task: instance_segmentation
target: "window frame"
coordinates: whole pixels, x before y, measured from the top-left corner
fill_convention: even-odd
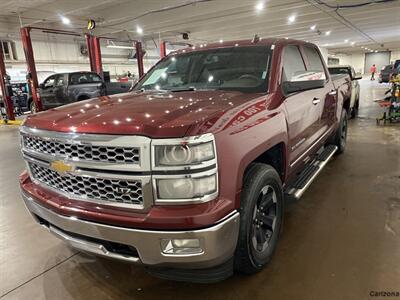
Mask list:
[[[50,88],[54,88],[55,86],[57,75],[58,74],[54,74],[52,75],[51,75],[44,80],[43,83],[43,89],[46,90]],[[46,87],[46,82],[50,80],[52,78],[54,78],[54,81],[52,86],[50,87],[51,86]]]
[[[305,45],[300,45],[300,47],[303,57],[303,59],[306,63],[306,69],[308,70],[311,68],[310,63],[308,59],[307,55],[305,51],[305,48],[310,48],[316,51],[317,54],[320,59],[325,75],[325,82],[326,84],[329,80],[330,76],[329,70],[327,70],[327,68],[324,62],[324,60],[318,48],[314,45],[308,44],[303,44]]]
[[[282,61],[281,66],[281,73],[280,84],[282,84],[284,82],[283,77],[285,74],[284,70],[285,52],[286,48],[291,47],[296,47],[298,50],[301,58],[303,62],[304,68],[306,71],[307,69],[307,68],[305,60],[302,52],[301,49],[300,45],[294,44],[287,44],[289,45],[285,45],[282,49],[281,56]]]

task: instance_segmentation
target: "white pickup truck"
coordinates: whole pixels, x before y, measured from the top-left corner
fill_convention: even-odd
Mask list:
[[[356,74],[354,69],[352,66],[348,65],[334,65],[328,67],[330,73],[333,77],[338,74],[346,74],[350,76],[352,83],[351,97],[349,109],[350,113],[349,117],[354,118],[357,114],[359,106],[360,88],[360,84],[359,86],[358,80],[362,79],[362,76]]]

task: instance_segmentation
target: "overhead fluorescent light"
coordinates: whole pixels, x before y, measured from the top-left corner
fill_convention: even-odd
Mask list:
[[[294,22],[295,22],[296,18],[296,16],[294,15],[292,15],[288,17],[288,23],[290,24]]]
[[[325,34],[327,36],[329,36],[331,33],[331,31],[326,31]]]
[[[264,3],[263,2],[259,2],[255,7],[256,11],[260,11],[264,9]]]
[[[136,32],[141,35],[143,34],[143,30],[140,26],[136,26]]]
[[[350,41],[347,39],[345,39],[344,42],[347,43]]]
[[[316,29],[316,25],[312,25],[310,28],[310,30],[314,31]]]
[[[354,40],[352,43],[351,41],[351,45],[355,45],[355,44]]]
[[[63,24],[68,25],[71,23],[70,19],[64,16],[61,16],[61,20]]]
[[[106,48],[124,49],[130,49],[132,50],[136,48],[132,46],[117,45],[109,44],[105,46],[107,47]]]

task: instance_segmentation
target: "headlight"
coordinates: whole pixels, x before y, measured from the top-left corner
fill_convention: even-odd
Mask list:
[[[155,162],[156,166],[177,166],[198,164],[204,161],[207,161],[215,158],[213,143],[208,141],[207,143],[197,144],[165,145],[161,145],[155,146]]]
[[[152,140],[152,169],[153,173],[152,177],[154,198],[156,204],[165,205],[178,205],[198,203],[203,203],[215,199],[218,194],[218,177],[217,156],[213,134],[204,134],[204,135],[175,139],[156,139]]]
[[[157,199],[193,199],[200,198],[212,194],[217,191],[217,179],[215,174],[206,177],[196,178],[190,178],[158,179],[156,180],[158,195]]]
[[[161,170],[182,169],[186,166],[195,169],[196,167],[205,167],[205,165],[212,165],[215,161],[216,156],[214,142],[214,136],[211,134],[207,134],[203,135],[179,139],[156,139],[152,141],[153,149],[153,169]]]

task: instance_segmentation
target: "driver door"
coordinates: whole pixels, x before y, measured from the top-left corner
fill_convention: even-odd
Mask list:
[[[54,107],[55,90],[54,89],[55,85],[56,75],[52,75],[46,79],[41,85],[40,90],[40,95],[43,105],[44,108],[46,109]]]

